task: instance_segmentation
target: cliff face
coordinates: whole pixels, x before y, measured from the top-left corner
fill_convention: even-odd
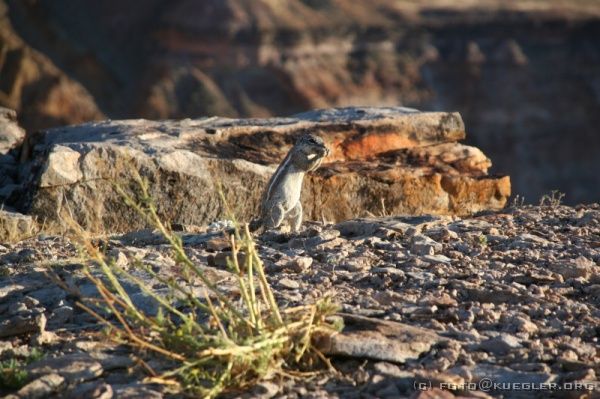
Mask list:
[[[20,93],[38,93],[47,91],[42,81],[13,91],[10,106],[19,110],[25,128],[34,129],[107,116],[113,118],[142,117],[156,119],[217,115],[237,117],[287,115],[313,108],[352,105],[409,105],[425,110],[459,110],[471,130],[470,141],[494,159],[495,171],[512,175],[514,191],[534,202],[543,194],[555,188],[567,193],[570,202],[599,200],[600,194],[594,149],[600,148],[600,137],[595,132],[600,120],[600,28],[600,6],[591,1],[510,3],[489,0],[476,3],[433,1],[426,7],[406,1],[373,1],[366,3],[344,0],[291,0],[280,2],[252,0],[170,1],[93,1],[42,0],[31,2],[8,0],[8,13],[2,29],[23,40],[27,49],[64,81],[75,87],[68,96],[44,97],[46,106],[32,108]],[[16,79],[2,71],[0,78],[1,87],[13,86]],[[77,104],[76,111],[62,103],[67,98]]]
[[[27,130],[33,130],[51,126],[82,122],[103,117],[96,104],[96,100],[85,87],[75,79],[71,78],[41,51],[34,49],[15,32],[4,2],[0,1],[0,106],[7,107],[18,111],[20,117]]]

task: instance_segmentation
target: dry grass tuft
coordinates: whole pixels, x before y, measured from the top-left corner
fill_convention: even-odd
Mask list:
[[[163,224],[149,195],[147,183],[140,177],[137,182],[140,189],[135,199],[116,185],[124,201],[160,231],[170,245],[172,259],[183,268],[183,280],[165,279],[140,262],[135,266],[169,286],[170,296],[160,296],[130,272],[115,265],[83,230],[76,231],[80,245],[87,260],[85,273],[97,288],[100,295],[96,298],[85,298],[79,305],[105,324],[115,342],[126,343],[144,355],[152,354],[162,357],[171,365],[170,369],[159,374],[152,372],[147,381],[167,385],[170,390],[210,398],[230,389],[242,389],[265,377],[277,374],[286,375],[328,364],[327,360],[313,345],[313,338],[319,334],[330,334],[341,327],[327,318],[337,310],[328,297],[313,304],[282,310],[276,302],[248,227],[237,228],[230,238],[233,253],[227,264],[237,278],[240,300],[233,300],[220,290],[186,254],[181,238]],[[148,315],[136,307],[123,285],[123,281],[135,284],[160,305],[156,315]],[[205,289],[202,297],[193,294],[192,279],[201,280]],[[244,264],[239,263],[237,253],[244,253]]]

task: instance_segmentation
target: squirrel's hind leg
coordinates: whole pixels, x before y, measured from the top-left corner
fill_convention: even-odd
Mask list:
[[[280,226],[283,221],[285,216],[285,212],[281,204],[277,204],[267,210],[267,211],[263,218],[263,225],[265,229],[272,229],[280,227]]]
[[[288,217],[289,215],[290,224],[292,232],[298,232],[300,229],[302,223],[303,215],[303,209],[301,204],[299,200],[298,203],[290,211]]]

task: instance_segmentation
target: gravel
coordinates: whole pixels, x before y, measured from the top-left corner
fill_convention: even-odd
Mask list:
[[[297,235],[262,234],[256,242],[278,301],[286,307],[309,303],[326,295],[333,298],[350,319],[365,317],[364,335],[346,329],[332,345],[333,363],[340,373],[325,371],[317,376],[260,385],[246,397],[393,397],[414,395],[417,382],[438,385],[479,384],[485,377],[497,382],[554,383],[574,382],[599,384],[600,288],[600,206],[526,206],[466,218],[430,217],[393,217],[353,220],[334,225],[314,223]],[[96,295],[95,287],[83,276],[76,248],[65,238],[46,235],[0,246],[0,310],[2,314],[0,360],[24,356],[39,342],[46,357],[31,366],[31,382],[24,388],[31,397],[65,397],[96,392],[99,397],[169,397],[160,387],[140,383],[146,375],[141,367],[130,367],[122,348],[113,347],[98,336],[100,325],[75,304],[79,294]],[[155,290],[165,290],[164,284],[135,268],[135,259],[141,259],[162,276],[180,278],[181,269],[169,259],[169,248],[153,232],[143,231],[107,238],[107,247],[119,267],[126,268]],[[229,244],[214,237],[214,230],[225,223],[213,224],[211,240],[189,233],[184,240],[188,254],[228,294],[236,296],[236,282],[223,260]],[[156,307],[137,286],[125,285],[131,296],[151,312]],[[453,397],[455,390],[419,392],[420,397]],[[505,390],[488,392],[494,396],[523,397],[523,392]],[[193,288],[201,295],[203,286],[197,281]],[[472,391],[471,396],[486,397],[487,393]],[[43,265],[52,263],[53,276]],[[584,394],[587,385],[571,395]]]

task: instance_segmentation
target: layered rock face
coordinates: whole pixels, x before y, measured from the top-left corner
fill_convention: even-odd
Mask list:
[[[162,216],[173,223],[203,225],[227,216],[219,195],[220,186],[229,205],[239,219],[248,220],[256,213],[261,194],[266,182],[297,137],[308,130],[320,134],[331,149],[331,155],[317,172],[307,176],[303,190],[304,211],[307,219],[337,221],[371,215],[400,214],[467,214],[482,210],[503,208],[510,193],[509,177],[493,177],[486,174],[491,162],[479,149],[456,143],[465,137],[464,125],[459,113],[422,113],[408,108],[347,108],[312,111],[289,118],[249,119],[206,118],[156,122],[144,120],[109,121],[56,129],[30,137],[27,148],[32,179],[25,184],[25,195],[29,196],[29,204],[22,204],[23,209],[49,224],[61,223],[65,215],[71,215],[87,229],[98,231],[125,231],[144,226],[143,220],[130,209],[115,189],[116,184],[133,193],[137,190],[133,182],[138,172],[149,182],[150,192]]]
[[[7,97],[0,96],[0,103],[17,109],[27,130],[99,119],[102,113],[114,119],[141,117],[156,119],[218,115],[232,117],[261,117],[292,114],[314,108],[354,105],[407,105],[426,110],[458,110],[471,130],[469,141],[494,159],[496,171],[513,176],[514,190],[533,203],[553,188],[565,192],[567,202],[594,201],[600,197],[595,151],[598,147],[600,56],[600,3],[583,0],[572,1],[516,2],[489,0],[475,2],[438,0],[423,2],[375,0],[368,3],[345,0],[291,0],[272,2],[253,0],[168,1],[148,0],[143,2],[44,0],[32,2],[5,0],[9,10],[1,24],[6,51],[0,78],[0,85]]]

